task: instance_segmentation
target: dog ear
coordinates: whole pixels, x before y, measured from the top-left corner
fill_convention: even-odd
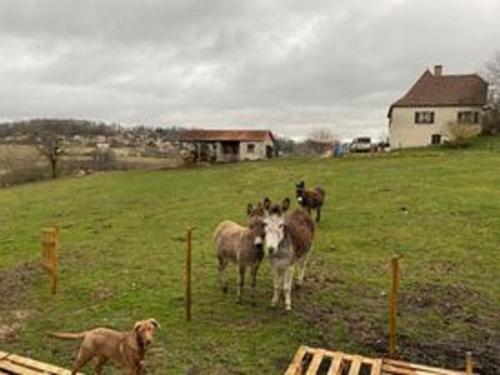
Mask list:
[[[152,318],[148,320],[150,321],[150,323],[154,326],[156,327],[154,328],[161,328],[161,327],[157,320],[156,320]]]
[[[282,201],[282,208],[281,206],[282,212],[286,212],[290,207],[291,203],[290,199],[288,197],[286,198]]]
[[[134,326],[134,331],[137,332],[138,332],[142,325],[142,321],[137,321]]]
[[[263,201],[263,206],[266,211],[270,211],[269,210],[271,206],[271,200],[267,197],[265,197]]]
[[[250,202],[247,206],[247,215],[250,216],[251,216],[251,215],[253,211],[253,206]]]

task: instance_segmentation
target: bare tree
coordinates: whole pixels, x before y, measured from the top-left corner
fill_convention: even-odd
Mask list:
[[[307,153],[312,153],[323,154],[329,151],[332,151],[333,146],[338,142],[337,138],[332,130],[328,128],[322,127],[324,128],[316,128],[311,131],[308,138],[305,142],[305,149]]]
[[[490,91],[494,99],[500,100],[500,51],[497,51],[494,56],[486,63],[485,68],[486,77],[490,85]]]
[[[327,143],[329,142],[333,144],[336,140],[337,137],[336,137],[334,133],[330,128],[323,127],[321,128],[314,128],[309,134],[308,140],[309,139],[318,142],[323,142]]]
[[[62,144],[63,143],[61,137],[55,132],[45,130],[43,131],[33,133],[33,142],[38,151],[42,156],[46,158],[50,166],[52,178],[57,178],[59,170],[59,163],[60,157],[63,153]]]
[[[494,57],[485,64],[485,76],[489,83],[489,94],[487,110],[483,120],[483,132],[493,134],[500,132],[500,51],[497,51]]]

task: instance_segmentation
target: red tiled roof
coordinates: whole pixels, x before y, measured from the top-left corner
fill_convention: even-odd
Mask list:
[[[486,104],[487,98],[488,84],[478,74],[458,75],[434,75],[427,69],[423,74],[404,96],[391,105],[388,115],[390,117],[393,107],[456,106],[482,106]]]
[[[177,140],[186,142],[199,141],[258,141],[262,142],[270,140],[270,141],[274,141],[274,137],[271,131],[267,130],[238,130],[234,129],[228,130],[217,130],[195,129],[181,131]]]

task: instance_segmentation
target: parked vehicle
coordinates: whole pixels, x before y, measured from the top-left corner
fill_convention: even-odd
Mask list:
[[[355,138],[351,143],[350,148],[350,152],[370,152],[372,151],[372,147],[371,138],[369,137],[358,137],[360,138]]]

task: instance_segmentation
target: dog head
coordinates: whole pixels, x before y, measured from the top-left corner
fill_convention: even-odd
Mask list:
[[[152,342],[156,328],[160,328],[160,324],[154,319],[147,319],[149,320],[144,320],[136,322],[134,326],[134,333],[136,334],[138,342],[144,349],[148,347]]]

